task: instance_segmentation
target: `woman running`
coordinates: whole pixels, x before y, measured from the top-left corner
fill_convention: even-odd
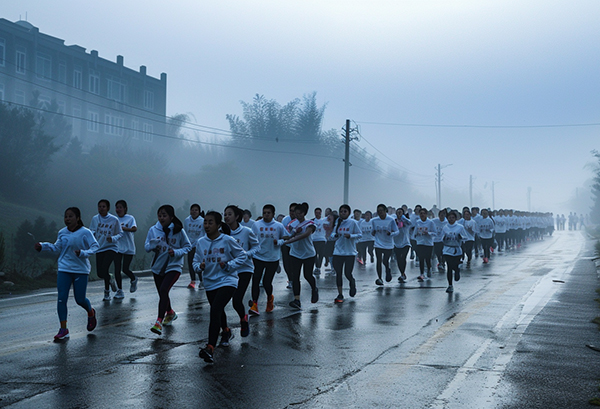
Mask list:
[[[326,219],[322,217],[322,209],[317,207],[314,211],[315,217],[311,220],[314,222],[316,230],[313,236],[313,243],[316,253],[314,275],[319,277],[321,272],[320,270],[324,257],[327,240],[325,233],[324,226]]]
[[[196,277],[197,275],[193,268],[193,261],[196,249],[195,250],[195,245],[198,239],[204,235],[204,220],[202,216],[200,205],[196,203],[191,205],[190,210],[190,214],[184,221],[184,229],[190,241],[192,248],[187,256],[188,266],[191,281],[188,285],[188,289],[195,290],[197,287]],[[199,275],[200,284],[200,288],[202,281],[202,277]]]
[[[462,248],[463,252],[462,259],[464,260],[466,254],[467,259],[466,268],[470,268],[473,255],[473,249],[475,241],[475,235],[478,231],[477,228],[477,224],[471,217],[471,211],[467,207],[463,211],[463,218],[456,223],[463,225],[467,236],[463,239]]]
[[[123,237],[117,241],[118,250],[115,259],[115,278],[118,289],[114,297],[116,299],[121,299],[125,297],[122,288],[122,280],[121,271],[130,279],[130,292],[132,293],[137,290],[138,279],[131,270],[130,266],[136,250],[134,239],[134,234],[137,230],[136,220],[132,215],[128,214],[128,206],[125,200],[116,201],[115,210],[123,232]]]
[[[374,238],[372,234],[373,229],[372,218],[372,211],[366,211],[363,218],[358,222],[361,230],[362,236],[357,242],[358,260],[359,264],[362,266],[366,265],[367,261],[367,251],[369,255],[371,263],[375,262],[374,261]]]
[[[156,322],[150,330],[158,335],[162,334],[163,325],[170,325],[178,316],[172,308],[169,294],[170,290],[181,275],[185,255],[191,250],[191,245],[181,221],[176,217],[174,209],[171,205],[162,205],[157,212],[158,222],[149,229],[145,243],[145,251],[155,253],[151,269],[156,287],[159,295],[158,314]]]
[[[210,305],[210,318],[208,344],[199,350],[199,355],[205,362],[214,363],[214,351],[218,338],[220,329],[222,329],[220,346],[227,347],[233,335],[227,324],[227,317],[225,313],[225,308],[233,296],[238,285],[238,269],[245,264],[247,257],[245,252],[235,239],[229,236],[230,230],[229,226],[222,222],[222,217],[220,213],[213,211],[209,211],[204,218],[204,228],[206,235],[199,239],[196,246],[196,253],[193,264],[195,271],[202,273],[206,295]]]
[[[353,219],[349,218],[352,208],[345,204],[340,206],[339,211],[339,218],[338,218],[332,234],[335,244],[332,263],[336,272],[336,283],[338,290],[338,295],[333,302],[340,303],[344,302],[343,289],[343,281],[342,272],[349,282],[350,289],[349,292],[350,297],[356,296],[356,283],[352,273],[357,252],[356,249],[356,241],[361,238],[362,234],[357,222]]]
[[[381,286],[383,285],[382,276],[382,263],[385,267],[386,271],[386,281],[389,282],[393,279],[389,262],[394,246],[393,237],[399,234],[398,228],[395,220],[387,214],[387,206],[383,204],[379,204],[377,207],[377,213],[378,217],[372,219],[373,229],[372,234],[375,238],[374,246],[376,258],[376,266],[377,276],[376,285]]]
[[[244,264],[237,269],[238,281],[237,288],[233,296],[232,304],[239,316],[241,327],[241,336],[246,338],[249,334],[248,316],[243,301],[247,289],[252,279],[254,271],[254,266],[252,258],[256,252],[260,250],[259,241],[251,228],[240,225],[245,211],[234,205],[230,205],[225,208],[224,215],[224,220],[231,230],[230,236],[235,239],[245,252],[247,257]],[[250,308],[249,312],[255,315],[259,315],[257,306],[250,301]]]
[[[444,247],[443,248],[443,253],[448,266],[447,273],[448,287],[446,291],[447,293],[451,293],[454,291],[453,286],[453,279],[458,282],[460,279],[460,269],[459,265],[462,257],[462,252],[461,243],[467,236],[464,226],[456,223],[457,215],[455,211],[451,211],[448,215],[448,222],[442,230],[441,234]]]
[[[478,222],[479,235],[483,249],[483,263],[486,264],[489,262],[490,252],[493,244],[494,224],[493,220],[489,217],[489,213],[487,209],[482,209],[481,212],[482,219]]]
[[[425,262],[427,265],[427,276],[431,277],[431,259],[433,248],[433,242],[436,232],[435,226],[432,220],[427,218],[428,212],[426,208],[421,208],[419,211],[419,219],[416,221],[414,229],[414,237],[416,244],[416,253],[419,261],[420,275],[417,280],[423,282],[425,280],[424,274]]]
[[[98,202],[98,214],[93,217],[90,225],[90,229],[93,233],[99,245],[99,249],[96,253],[96,268],[98,277],[103,279],[105,284],[104,296],[103,301],[111,301],[110,288],[115,292],[118,290],[116,284],[109,271],[110,265],[114,263],[118,248],[117,243],[123,234],[120,223],[117,217],[109,213],[110,207],[110,201],[103,199]]]
[[[289,234],[281,223],[273,220],[275,212],[275,207],[270,204],[263,206],[262,219],[257,221],[253,226],[253,230],[259,241],[259,250],[253,255],[254,271],[252,282],[252,308],[258,313],[258,301],[260,294],[260,283],[262,278],[263,287],[267,296],[267,304],[265,312],[272,312],[274,307],[273,287],[272,282],[279,265],[280,255],[280,250],[284,242],[283,238]]]
[[[396,214],[396,224],[398,228],[399,234],[394,237],[394,251],[396,256],[396,260],[400,274],[397,280],[401,283],[405,283],[407,279],[405,272],[407,263],[406,260],[407,255],[410,249],[410,227],[412,223],[404,214],[404,210],[402,207],[397,209]]]
[[[69,339],[69,331],[67,327],[67,303],[71,286],[73,286],[73,292],[76,303],[86,310],[88,316],[87,331],[93,331],[97,324],[96,313],[86,295],[87,284],[91,268],[88,258],[98,250],[99,246],[92,232],[84,227],[79,208],[71,207],[64,212],[64,222],[66,227],[61,229],[54,244],[46,242],[35,244],[35,248],[38,252],[43,251],[48,251],[59,254],[58,261],[57,286],[58,293],[57,310],[60,323],[60,330],[54,337],[55,341]]]
[[[434,247],[433,251],[438,261],[437,268],[439,272],[445,272],[445,263],[443,253],[443,249],[444,245],[442,241],[442,229],[449,223],[446,219],[446,209],[441,209],[438,213],[438,217],[431,219],[436,227],[434,242],[433,243]]]
[[[290,238],[284,242],[290,245],[290,261],[292,272],[292,285],[294,298],[289,304],[292,308],[301,309],[300,292],[301,288],[300,283],[300,274],[303,269],[304,277],[311,287],[312,292],[311,297],[311,302],[314,303],[318,302],[319,297],[313,270],[316,253],[312,241],[312,235],[316,229],[313,222],[305,219],[309,207],[307,203],[296,204],[295,212],[295,216],[298,223],[290,234]]]

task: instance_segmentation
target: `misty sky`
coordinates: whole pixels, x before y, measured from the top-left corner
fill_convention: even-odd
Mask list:
[[[146,65],[151,76],[168,73],[168,114],[192,113],[199,124],[228,130],[225,114],[241,114],[240,100],[249,101],[257,93],[284,103],[316,90],[319,104],[327,103],[324,129],[341,128],[347,118],[358,122],[364,140],[357,142],[382,160],[406,171],[411,184],[422,191],[425,205],[435,202],[434,166],[452,164],[444,170],[444,197],[451,197],[453,208],[467,204],[469,174],[476,176],[474,188],[483,206],[492,206],[490,183],[495,182],[496,207],[527,209],[527,189],[530,185],[532,210],[569,212],[577,187],[582,201],[588,198],[581,188],[592,172],[583,166],[592,160],[589,150],[600,149],[599,126],[517,128],[410,126],[405,125],[531,126],[600,123],[600,2],[596,1],[302,1],[114,1],[97,2],[22,0],[3,3],[1,17],[14,21],[26,18],[42,32],[92,50],[113,62],[121,54],[129,68]],[[375,151],[367,141],[389,158]]]

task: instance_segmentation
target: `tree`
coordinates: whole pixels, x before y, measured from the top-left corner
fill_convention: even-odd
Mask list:
[[[596,224],[600,224],[600,153],[596,149],[591,152],[597,161],[594,171],[595,174],[591,188],[593,203],[591,208],[590,217],[592,223]]]
[[[2,193],[16,197],[23,198],[24,194],[34,191],[41,181],[53,154],[57,151],[58,147],[54,143],[54,137],[45,134],[36,121],[36,117],[31,110],[0,104],[0,147],[0,178],[2,185]]]

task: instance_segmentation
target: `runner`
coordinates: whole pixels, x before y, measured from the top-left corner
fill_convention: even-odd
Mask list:
[[[477,233],[477,225],[475,221],[471,217],[471,213],[468,207],[463,209],[463,218],[457,222],[465,228],[466,234],[465,238],[463,239],[462,248],[463,253],[462,258],[464,260],[466,254],[467,257],[466,268],[470,268],[473,255],[473,250],[475,238],[475,234]]]
[[[431,278],[431,259],[433,247],[433,240],[435,237],[436,228],[432,220],[427,218],[428,212],[426,208],[421,208],[419,211],[419,215],[420,219],[416,221],[413,236],[416,243],[416,252],[419,260],[420,276],[418,277],[418,281],[424,281],[424,272],[425,262],[427,265],[427,276]]]
[[[171,205],[161,205],[157,212],[158,222],[149,229],[145,243],[145,251],[154,253],[151,269],[157,291],[159,295],[158,313],[157,320],[150,330],[158,335],[162,334],[163,325],[169,325],[178,318],[171,305],[169,294],[170,290],[181,275],[185,255],[191,250],[191,245],[181,222],[176,216],[174,209]]]
[[[309,207],[307,203],[296,204],[295,213],[298,224],[294,227],[289,239],[284,242],[290,245],[290,260],[292,271],[292,282],[294,298],[289,304],[292,308],[301,309],[300,292],[300,274],[303,269],[304,277],[311,287],[312,292],[311,299],[312,304],[318,302],[319,297],[315,279],[313,275],[314,260],[316,255],[312,241],[312,235],[316,229],[313,222],[305,219]]]
[[[190,241],[192,248],[187,255],[188,269],[191,281],[188,285],[188,289],[194,290],[202,285],[202,277],[199,275],[199,285],[197,285],[196,278],[197,275],[193,268],[193,261],[196,250],[195,245],[198,239],[204,235],[204,226],[203,228],[204,220],[202,214],[200,204],[195,203],[190,206],[190,214],[184,221],[184,229]]]
[[[401,283],[405,283],[407,279],[405,272],[407,263],[406,258],[410,248],[410,227],[412,224],[410,220],[405,216],[403,207],[397,209],[396,214],[396,223],[398,227],[399,233],[398,235],[394,236],[394,251],[396,255],[396,260],[400,274],[397,280]]]
[[[326,221],[326,219],[321,217],[322,216],[322,212],[321,208],[315,208],[314,212],[315,216],[312,220],[314,222],[316,230],[313,236],[313,243],[316,253],[314,275],[316,276],[320,276],[320,270],[323,260],[325,256],[325,249],[327,241],[324,228],[324,224]]]
[[[132,293],[137,290],[138,279],[131,270],[130,267],[135,251],[134,233],[137,231],[136,219],[131,215],[127,214],[128,210],[127,204],[125,200],[120,200],[116,202],[115,209],[118,218],[123,232],[123,237],[117,241],[118,250],[115,259],[115,278],[118,289],[114,297],[116,299],[121,299],[125,297],[122,288],[122,281],[121,272],[125,273],[130,279],[130,292]]]
[[[262,278],[263,287],[267,296],[267,304],[265,312],[272,312],[274,308],[273,279],[279,266],[280,254],[280,250],[288,233],[282,224],[273,220],[275,212],[275,206],[268,204],[263,207],[262,220],[258,220],[253,226],[253,230],[258,239],[260,247],[253,257],[254,267],[254,271],[252,283],[252,299],[253,307],[256,306],[255,310],[258,312],[258,302],[260,294],[260,283]]]
[[[392,280],[392,276],[391,269],[389,265],[389,260],[394,248],[394,244],[393,237],[399,234],[398,228],[394,219],[387,214],[387,206],[383,204],[379,204],[377,207],[377,213],[378,217],[372,219],[373,229],[372,234],[375,238],[374,247],[377,261],[376,266],[377,276],[376,285],[381,286],[383,285],[382,276],[382,263],[385,267],[386,271],[386,281],[389,282]]]
[[[98,250],[99,246],[92,232],[84,227],[79,208],[71,207],[64,212],[64,222],[66,227],[59,230],[56,242],[54,244],[46,242],[35,244],[35,251],[48,251],[59,254],[58,260],[57,287],[58,292],[57,309],[60,325],[59,331],[54,337],[55,341],[69,339],[69,331],[67,327],[67,318],[68,314],[67,303],[71,286],[73,286],[73,292],[76,303],[86,310],[88,316],[87,331],[93,331],[97,324],[96,313],[86,295],[87,285],[91,268],[88,258]]]
[[[448,224],[446,217],[447,209],[442,209],[438,211],[438,217],[431,219],[436,227],[434,242],[434,253],[438,261],[437,268],[439,272],[445,272],[445,263],[443,254],[443,250],[444,244],[442,241],[442,231],[444,227]]]
[[[356,283],[352,273],[357,252],[356,249],[356,241],[361,238],[362,234],[357,222],[353,219],[349,218],[351,210],[350,206],[345,204],[340,206],[339,211],[339,215],[331,237],[335,240],[335,246],[333,254],[333,265],[336,272],[336,283],[338,291],[338,295],[333,302],[340,303],[344,302],[343,289],[343,282],[342,271],[349,282],[350,289],[349,292],[350,297],[356,296]]]
[[[464,227],[456,222],[457,216],[457,211],[450,211],[448,214],[448,222],[443,228],[441,233],[443,244],[444,244],[443,251],[444,256],[448,265],[447,272],[448,287],[446,292],[451,294],[454,290],[453,285],[453,279],[458,282],[460,279],[460,268],[459,266],[462,254],[461,242],[466,239],[468,235]]]
[[[244,251],[235,239],[229,236],[230,230],[229,226],[222,222],[222,217],[220,213],[213,211],[209,211],[204,218],[204,227],[206,235],[199,239],[196,246],[197,250],[193,264],[195,271],[202,273],[206,295],[210,305],[210,318],[208,344],[199,350],[199,355],[205,362],[214,363],[214,351],[218,338],[220,328],[222,330],[220,346],[228,347],[233,335],[227,324],[227,317],[225,313],[225,308],[233,296],[238,285],[238,269],[245,264],[247,257]]]
[[[487,209],[481,209],[481,215],[482,217],[478,224],[479,234],[481,240],[481,244],[483,248],[483,263],[487,264],[489,261],[490,253],[493,243],[494,223],[490,217]]]
[[[372,219],[372,215],[371,211],[366,211],[363,218],[358,222],[361,230],[362,237],[357,241],[358,261],[361,266],[366,265],[367,261],[367,251],[369,252],[371,264],[374,262],[374,238],[372,233],[373,229]]]
[[[103,301],[111,301],[110,290],[117,292],[117,286],[109,271],[110,265],[114,263],[117,252],[117,242],[122,237],[123,233],[121,226],[117,217],[109,213],[110,207],[110,201],[103,199],[98,202],[98,214],[93,217],[90,225],[90,229],[93,233],[99,245],[99,249],[96,253],[96,268],[98,277],[104,280],[105,286]]]
[[[246,259],[244,264],[237,269],[238,281],[237,288],[233,296],[232,303],[240,319],[241,329],[241,336],[245,337],[249,335],[248,317],[243,302],[246,291],[252,279],[254,271],[254,266],[252,258],[256,252],[260,250],[259,242],[253,230],[240,224],[243,217],[244,211],[235,205],[230,205],[225,208],[224,215],[224,220],[231,230],[231,237],[234,238],[246,253]],[[257,305],[250,301],[250,313],[259,315]]]

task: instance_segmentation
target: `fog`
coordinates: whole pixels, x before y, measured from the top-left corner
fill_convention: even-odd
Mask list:
[[[72,1],[25,0],[3,4],[1,17],[14,21],[25,18],[45,33],[99,52],[100,56],[113,61],[122,54],[127,67],[148,66],[148,75],[168,74],[167,116],[189,112],[191,122],[180,130],[187,142],[165,140],[156,144],[159,153],[136,152],[129,164],[160,164],[158,171],[137,165],[135,173],[91,171],[73,173],[62,161],[54,161],[49,175],[64,185],[66,176],[84,188],[61,189],[56,208],[79,205],[91,219],[98,198],[128,199],[132,214],[139,208],[142,218],[155,201],[181,206],[186,200],[200,203],[204,209],[222,210],[229,202],[246,208],[272,201],[282,214],[290,201],[308,201],[312,207],[337,207],[343,200],[343,144],[332,150],[287,142],[259,142],[250,149],[231,140],[226,114],[243,116],[241,101],[250,102],[256,93],[283,104],[316,91],[319,105],[326,104],[322,126],[323,133],[333,129],[340,135],[347,118],[358,129],[355,152],[364,148],[376,161],[368,163],[354,153],[351,159],[349,205],[372,211],[379,202],[395,206],[420,203],[428,207],[436,202],[435,175],[437,164],[443,165],[442,205],[457,208],[469,204],[469,177],[473,175],[473,204],[492,208],[492,183],[495,207],[564,213],[589,211],[590,150],[599,148],[600,79],[599,75],[600,2],[592,1],[563,2],[471,1],[306,1],[214,2],[106,1],[90,5]],[[39,191],[50,197],[58,192],[50,185]],[[85,157],[80,164],[91,165]]]

